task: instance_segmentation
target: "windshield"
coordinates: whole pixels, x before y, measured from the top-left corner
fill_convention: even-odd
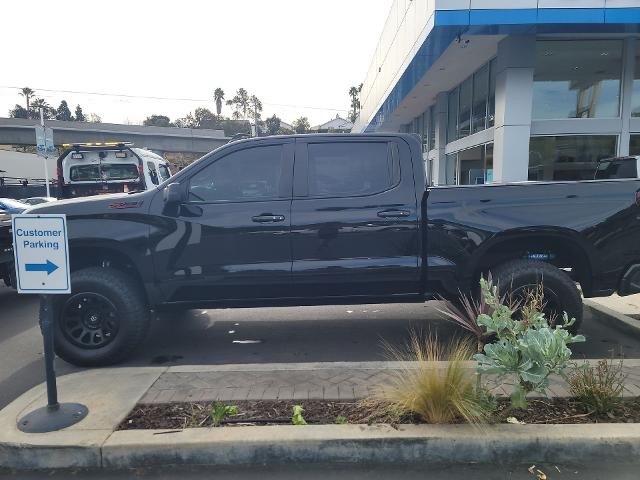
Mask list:
[[[100,165],[95,164],[91,165],[84,165],[72,166],[70,169],[70,177],[71,181],[97,181],[120,180],[129,180],[138,178],[138,170],[136,164],[104,164]]]

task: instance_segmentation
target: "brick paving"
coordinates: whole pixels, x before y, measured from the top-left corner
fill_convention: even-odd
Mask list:
[[[392,362],[367,362],[345,366],[328,363],[308,365],[300,364],[285,365],[281,364],[250,366],[245,365],[213,367],[202,367],[202,371],[196,371],[197,367],[171,367],[164,373],[160,377],[143,397],[139,403],[156,403],[204,401],[277,400],[327,400],[352,401],[364,398],[374,393],[379,386],[389,382],[398,371],[398,366]],[[640,361],[631,360],[626,362],[623,370],[627,376],[624,396],[640,396]],[[560,377],[551,379],[550,390],[552,396],[561,397],[569,396],[568,386]],[[503,384],[493,386],[492,391],[497,395],[509,395],[512,387]],[[469,370],[474,369],[470,363]]]

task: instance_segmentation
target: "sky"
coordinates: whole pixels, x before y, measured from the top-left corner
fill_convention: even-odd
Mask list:
[[[289,123],[301,116],[307,116],[312,125],[322,123],[336,116],[346,117],[350,101],[347,90],[363,81],[393,0],[127,0],[98,1],[94,0],[3,0],[0,9],[0,116],[6,116],[16,103],[25,104],[16,87],[28,86],[55,107],[65,98],[73,110],[79,102],[85,114],[97,113],[105,123],[139,123],[150,114],[164,114],[174,120],[201,106],[214,110],[213,91],[219,86],[229,100],[240,86],[263,101],[263,119],[274,114]],[[232,108],[225,105],[222,113],[231,116]],[[61,91],[127,95],[110,96]]]

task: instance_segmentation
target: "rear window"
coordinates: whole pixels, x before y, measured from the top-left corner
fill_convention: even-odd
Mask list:
[[[400,179],[399,157],[396,144],[384,142],[342,142],[338,143],[323,143],[309,144],[308,148],[309,182],[309,196],[322,197],[360,196],[375,194],[386,190],[398,184]]]
[[[70,181],[98,181],[121,180],[129,180],[138,178],[138,170],[136,165],[132,164],[104,164],[98,165],[95,164],[91,165],[84,165],[72,166],[70,169]]]

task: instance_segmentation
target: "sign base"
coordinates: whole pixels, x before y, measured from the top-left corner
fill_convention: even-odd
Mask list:
[[[17,426],[20,431],[27,433],[44,433],[57,431],[75,424],[79,422],[87,416],[88,412],[88,408],[82,404],[76,403],[63,403],[52,406],[45,406],[37,409],[25,415],[18,421]]]

